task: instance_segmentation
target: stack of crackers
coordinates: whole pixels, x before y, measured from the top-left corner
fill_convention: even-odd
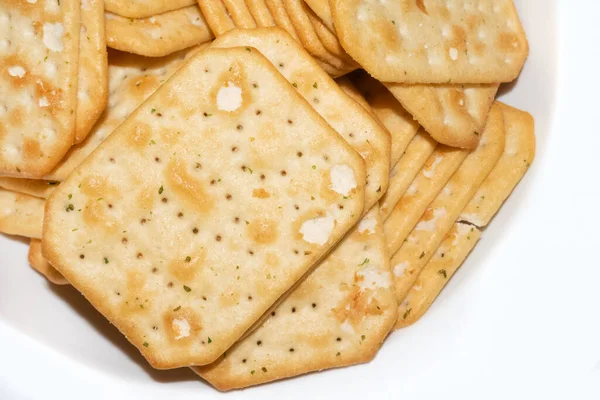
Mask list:
[[[6,1],[0,4],[0,190],[0,232],[31,238],[29,264],[54,284],[70,284],[127,337],[155,369],[189,367],[221,391],[240,388],[324,369],[371,361],[390,331],[411,325],[423,315],[477,243],[494,216],[528,169],[535,155],[534,121],[529,114],[494,100],[499,85],[517,78],[528,54],[527,40],[512,0],[397,1],[205,0],[150,1],[98,0]]]

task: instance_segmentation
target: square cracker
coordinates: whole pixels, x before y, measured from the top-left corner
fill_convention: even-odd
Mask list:
[[[443,189],[431,203],[402,246],[393,256],[391,261],[395,278],[396,293],[399,304],[403,301],[424,267],[431,258],[458,218],[461,212],[473,196],[499,159],[503,151],[505,143],[505,132],[502,114],[498,106],[493,106],[479,146],[469,154],[465,160]]]
[[[354,148],[360,153],[365,160],[367,169],[367,177],[365,211],[375,204],[387,189],[389,169],[389,149],[390,143],[389,134],[358,104],[342,91],[331,77],[321,69],[313,58],[295,41],[280,28],[262,28],[253,30],[233,30],[213,41],[212,47],[226,47],[247,46],[257,48],[283,75],[325,120],[332,127]]]
[[[0,174],[24,177],[41,177],[54,167],[73,143],[74,136],[75,112],[77,104],[77,80],[79,55],[80,3],[76,0],[64,0],[58,3],[42,2],[33,3],[20,0],[3,0],[0,4]]]
[[[75,123],[75,133],[74,144],[79,143],[85,139],[104,110],[108,100],[108,84],[106,39],[104,27],[104,0],[82,0],[81,7],[80,49],[77,100],[77,109]]]
[[[535,156],[536,139],[535,138],[533,117],[528,113],[501,103],[497,103],[503,113],[506,132],[506,141],[504,153],[490,174],[485,180],[473,198],[460,215],[460,219],[468,222],[479,227],[483,227],[487,225],[516,186],[529,168]]]
[[[105,0],[105,5],[106,11],[128,18],[145,18],[182,8],[188,6],[194,5],[197,1],[193,0]]]
[[[38,198],[46,199],[57,186],[59,182],[33,179],[18,178],[4,177],[0,177],[0,187],[8,190],[29,195]]]
[[[425,129],[434,139],[441,143],[449,146],[472,149],[477,146],[481,133],[484,128],[488,113],[498,89],[499,84],[475,85],[409,85],[388,83],[386,86],[402,105]]]
[[[151,365],[159,369],[208,364],[214,361],[247,331],[290,287],[300,280],[359,219],[364,207],[365,166],[361,158],[309,105],[259,52],[250,48],[213,49],[197,52],[80,165],[47,200],[43,237],[43,255],[60,272],[141,351]]]
[[[28,259],[30,266],[44,276],[50,282],[57,285],[69,285],[68,281],[53,267],[48,262],[42,255],[42,248],[41,241],[37,239],[31,239],[28,255]]]
[[[281,303],[271,311],[270,315],[258,328],[227,351],[226,355],[211,365],[194,368],[197,373],[220,390],[235,389],[302,374],[312,371],[345,366],[372,360],[396,319],[397,303],[391,285],[388,256],[378,210],[376,205],[363,219],[295,290]]]
[[[383,82],[412,83],[495,83],[513,81],[518,75],[528,54],[528,43],[512,0],[461,0],[443,1],[429,0],[405,1],[353,0],[330,0],[337,35],[347,52],[373,76]]]
[[[191,50],[185,50],[160,58],[149,58],[115,51],[111,51],[109,58],[109,65],[108,69],[110,98],[106,109],[86,139],[81,143],[72,147],[60,162],[44,179],[52,181],[63,181],[78,165],[82,163],[89,154],[104,141],[113,130],[117,127],[164,82],[180,67],[186,54]]]
[[[0,188],[0,232],[7,234],[40,239],[42,236],[42,226],[44,215],[44,208],[45,200],[25,194],[14,192]]]
[[[406,149],[403,155],[390,172],[390,177],[388,189],[384,195],[380,200],[380,208],[382,219],[385,221],[392,212],[397,204],[404,195],[417,175],[422,169],[436,148],[437,144],[425,131],[419,130]]]
[[[391,157],[391,166],[395,165],[403,154],[411,140],[416,134],[420,127],[417,121],[414,120],[411,114],[406,111],[398,101],[383,84],[371,77],[366,73],[358,71],[351,75],[352,80],[371,106],[375,114],[379,120],[386,128],[390,132],[392,140]]]
[[[389,251],[393,255],[402,245],[429,205],[441,191],[469,154],[467,150],[453,148],[442,145],[438,145],[408,188],[392,209],[384,223],[384,230]]]
[[[149,57],[162,57],[183,49],[209,41],[214,37],[197,5],[195,5],[148,18],[136,19],[130,19],[106,12],[106,29],[107,45],[115,49]]]
[[[398,320],[394,329],[403,328],[413,324],[421,318],[433,303],[450,279],[462,264],[479,240],[481,236],[481,231],[473,226],[456,222],[431,259],[423,269],[407,295],[398,308]]]

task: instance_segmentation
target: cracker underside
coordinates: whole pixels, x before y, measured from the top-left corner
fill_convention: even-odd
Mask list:
[[[80,6],[77,0],[64,0],[56,4],[35,3],[13,0],[7,0],[0,3],[0,57],[0,174],[21,177],[40,177],[52,169],[73,143],[76,104],[79,51]]]
[[[134,19],[126,18],[110,13],[106,13],[106,29],[107,45],[111,48],[149,57],[162,57],[183,49],[209,41],[214,37],[198,6],[194,5],[148,18]]]
[[[477,85],[418,85],[386,84],[387,88],[402,105],[425,129],[438,142],[451,146],[471,149],[477,146],[481,133],[484,128],[488,113],[498,89],[499,84]]]
[[[77,101],[77,109],[75,121],[75,133],[74,144],[79,143],[85,139],[104,110],[108,100],[108,85],[106,39],[104,27],[104,0],[88,0],[81,3],[80,50]]]
[[[220,390],[227,390],[249,386],[306,373],[312,371],[338,367],[369,361],[375,354],[396,319],[397,305],[395,296],[391,288],[391,277],[383,230],[376,205],[361,221],[293,292],[285,299],[255,331],[227,351],[226,355],[210,365],[193,369],[201,376]]]
[[[343,92],[331,77],[320,68],[309,54],[295,41],[280,28],[263,28],[250,31],[234,30],[214,41],[212,47],[252,46],[262,52],[271,62],[325,120],[332,127],[355,149],[359,152],[366,162],[368,179],[366,188],[365,211],[375,204],[387,188],[389,176],[389,151],[390,141],[388,133],[362,107]]]
[[[360,156],[320,118],[266,59],[253,49],[211,49],[198,52],[116,130],[48,199],[43,240],[43,255],[60,272],[139,349],[154,368],[171,368],[211,363],[230,347],[269,307],[310,269],[359,219],[364,205],[365,166]],[[352,180],[355,186],[344,196],[336,191]]]
[[[498,106],[493,106],[482,138],[477,148],[470,153],[443,189],[431,203],[397,253],[393,255],[391,262],[394,269],[396,294],[399,303],[402,302],[422,270],[457,220],[461,212],[471,199],[486,177],[491,171],[503,152],[505,143],[505,132],[502,114]]]
[[[184,50],[162,58],[150,58],[114,51],[110,53],[108,70],[109,82],[109,102],[106,109],[88,137],[81,143],[72,147],[67,154],[56,167],[46,178],[51,181],[62,181],[98,147],[112,132],[119,125],[164,82],[179,68],[188,50]]]
[[[0,232],[7,234],[40,239],[42,236],[42,226],[44,215],[44,200],[36,197],[25,194],[9,191],[4,189],[0,189]]]
[[[512,0],[481,0],[475,5],[472,0],[459,0],[451,2],[382,2],[378,0],[332,0],[331,5],[336,32],[346,51],[373,76],[383,82],[412,83],[492,83],[513,81],[518,75],[528,54],[528,43]]]
[[[196,4],[196,0],[112,0],[105,0],[105,5],[106,11],[128,18],[145,18],[171,11]]]
[[[28,261],[31,267],[41,274],[50,282],[57,285],[69,285],[68,281],[53,267],[48,262],[42,255],[42,250],[41,241],[37,239],[31,239],[28,254]]]

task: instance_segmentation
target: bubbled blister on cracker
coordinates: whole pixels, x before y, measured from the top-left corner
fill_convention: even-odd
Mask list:
[[[457,83],[467,84],[509,82],[517,77],[528,54],[528,43],[512,0],[483,0],[476,3],[469,0],[459,0],[451,2],[427,1],[406,2],[370,0],[332,0],[330,4],[337,35],[346,51],[373,76],[383,82],[438,84]]]
[[[212,40],[214,36],[198,6],[194,5],[147,18],[133,19],[106,12],[106,29],[107,45],[115,49],[149,57],[161,57]]]
[[[80,2],[75,0],[64,0],[57,3],[14,1],[0,3],[0,72],[0,175],[41,178],[55,166],[73,143],[77,102],[77,86],[80,27]]]
[[[351,145],[358,151],[365,160],[367,169],[366,210],[377,202],[387,188],[389,169],[389,149],[390,143],[389,134],[358,104],[344,93],[330,76],[326,74],[302,47],[280,28],[263,28],[252,30],[233,30],[213,41],[212,47],[231,47],[238,46],[255,47],[273,64],[312,107]],[[342,202],[340,210],[344,207]]]
[[[477,148],[471,151],[444,187],[427,208],[425,212],[399,249],[393,256],[391,262],[395,279],[395,286],[398,302],[401,303],[425,266],[459,217],[461,212],[473,196],[499,159],[504,149],[505,139],[505,133],[502,113],[498,105],[492,107],[486,128],[482,134],[482,138]],[[389,223],[388,228],[393,232],[395,227]],[[392,221],[389,217],[386,223]]]
[[[194,369],[199,375],[220,390],[230,390],[299,375],[312,371],[345,366],[368,361],[372,359],[396,320],[397,302],[393,292],[387,252],[378,207],[374,206],[343,240],[285,300],[272,310],[267,319],[255,330],[227,351],[226,355],[212,364]]]
[[[128,338],[155,368],[203,365],[214,361],[248,330],[289,288],[302,278],[360,218],[364,205],[365,169],[363,160],[298,94],[267,60],[254,49],[207,49],[196,53],[77,168],[47,200],[42,252],[49,262]]]

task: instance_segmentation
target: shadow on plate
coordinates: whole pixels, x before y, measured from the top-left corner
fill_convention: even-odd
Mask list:
[[[146,372],[154,381],[164,383],[172,383],[186,381],[198,381],[205,385],[207,384],[202,380],[192,371],[188,368],[183,368],[168,370],[157,370],[152,368],[134,346],[128,342],[126,338],[107,320],[75,289],[71,286],[61,286],[51,285],[51,290],[61,299],[67,303],[100,334],[106,338]]]

